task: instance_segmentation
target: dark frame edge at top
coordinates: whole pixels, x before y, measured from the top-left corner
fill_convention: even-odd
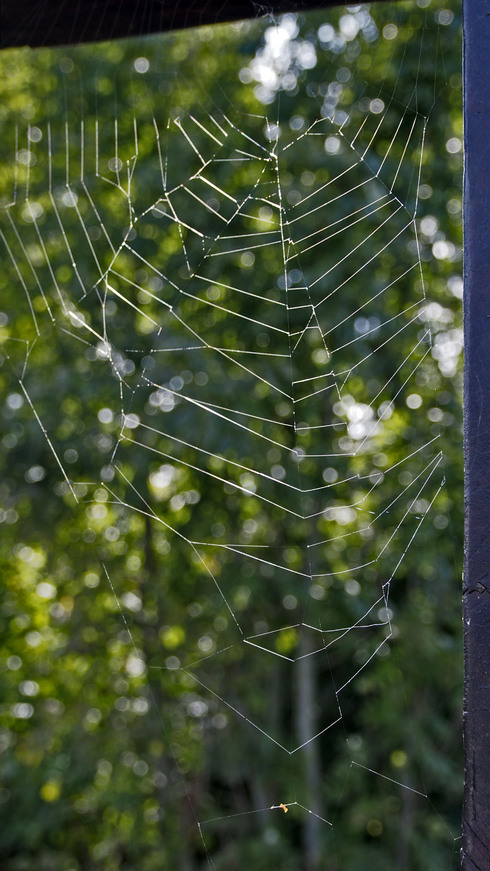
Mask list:
[[[28,46],[33,48],[76,44],[130,37],[135,37],[206,25],[210,25],[291,12],[299,13],[335,6],[348,5],[349,0],[225,0],[219,4],[208,0],[102,0],[60,0],[55,4],[46,0],[3,0],[0,27],[0,48]]]

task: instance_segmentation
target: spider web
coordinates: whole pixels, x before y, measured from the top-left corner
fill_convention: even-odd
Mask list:
[[[19,292],[23,331],[7,343],[8,360],[18,375],[19,394],[29,405],[61,474],[58,495],[70,494],[88,514],[86,540],[118,542],[125,525],[138,516],[149,525],[164,557],[159,569],[188,611],[185,642],[173,644],[171,625],[162,630],[167,653],[141,646],[136,622],[145,594],[119,590],[108,559],[103,567],[134,649],[131,667],[135,676],[148,670],[149,686],[164,671],[187,689],[189,723],[202,721],[211,710],[223,740],[223,765],[231,747],[242,747],[243,764],[258,768],[256,796],[197,796],[186,789],[210,868],[224,827],[247,839],[258,818],[288,814],[334,831],[334,803],[325,804],[303,773],[331,733],[344,735],[344,711],[356,703],[355,687],[396,638],[391,597],[443,486],[441,439],[436,426],[429,438],[417,381],[424,366],[436,365],[421,253],[418,215],[428,115],[421,107],[417,84],[398,79],[394,93],[353,81],[351,104],[339,109],[339,80],[313,100],[316,116],[288,118],[280,90],[293,90],[309,61],[293,15],[270,27],[269,43],[242,72],[243,86],[258,89],[257,112],[239,110],[223,92],[222,106],[205,99],[188,107],[181,91],[171,99],[184,104],[163,112],[152,106],[151,88],[138,90],[149,61],[137,58],[131,124],[119,100],[113,122],[101,111],[89,116],[67,104],[64,121],[17,132],[17,177],[0,232]],[[104,403],[91,423],[97,448],[107,455],[96,482],[77,478],[72,469],[79,452],[66,448],[39,410],[33,373],[42,363],[43,344],[55,341],[68,350],[70,366],[106,372]],[[427,801],[428,789],[416,768],[400,780],[359,760],[353,743],[346,760],[346,776],[373,775],[381,792],[395,785]],[[322,37],[348,45],[348,27],[369,33],[376,25],[367,10],[346,14],[343,29],[325,25]],[[409,408],[409,433],[398,447],[399,422]],[[186,782],[186,750],[174,745],[173,752]],[[275,62],[266,56],[274,36],[281,46]],[[279,763],[290,774],[277,783],[274,772]],[[296,51],[282,70],[285,46]],[[282,716],[273,701],[280,685]],[[186,582],[186,571],[199,578],[198,585]],[[268,63],[277,79],[263,78]],[[172,732],[163,709],[162,728]],[[158,619],[167,623],[164,602]]]

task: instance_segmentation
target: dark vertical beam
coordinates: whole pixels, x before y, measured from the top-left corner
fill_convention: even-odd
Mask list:
[[[465,278],[465,461],[466,484],[465,499],[466,523],[464,584],[465,678],[464,722],[465,772],[462,856],[462,871],[490,871],[490,4],[489,0],[463,0],[465,115],[465,167],[464,190]]]

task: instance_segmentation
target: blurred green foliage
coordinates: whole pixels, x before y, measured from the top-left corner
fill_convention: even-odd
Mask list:
[[[456,867],[462,776],[460,743],[462,666],[459,591],[462,543],[461,387],[459,359],[461,264],[461,95],[459,6],[425,1],[334,10],[281,20],[290,31],[271,80],[263,77],[270,22],[261,21],[63,50],[9,50],[0,56],[1,172],[3,263],[0,279],[2,360],[1,591],[0,859],[6,871],[225,869],[354,871]],[[289,327],[283,331],[284,255],[279,190],[294,225],[295,207],[331,185],[301,216],[288,264],[329,303],[325,331],[306,331],[302,283],[292,293]],[[373,263],[350,282],[381,222],[374,212],[357,222],[356,211],[390,193],[387,245],[373,241]],[[392,404],[371,436],[356,434],[348,408],[380,406]],[[209,160],[215,184],[204,204],[199,179]],[[214,160],[225,127],[231,162]],[[249,246],[223,240],[223,218]],[[279,657],[242,643],[258,635]],[[277,480],[295,481],[300,464],[300,486],[281,490]],[[289,338],[304,331],[308,338],[292,350]],[[259,248],[254,233],[268,233],[267,244]]]

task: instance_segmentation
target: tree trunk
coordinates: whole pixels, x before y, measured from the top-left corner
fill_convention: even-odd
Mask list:
[[[296,663],[295,698],[295,713],[297,745],[307,744],[299,752],[304,760],[304,781],[308,798],[307,807],[315,813],[306,815],[303,829],[304,871],[320,871],[320,821],[314,814],[322,816],[321,799],[320,755],[318,741],[309,740],[318,732],[315,655],[307,655],[312,652],[311,641],[308,635],[304,634],[300,640],[298,650],[299,658]]]

